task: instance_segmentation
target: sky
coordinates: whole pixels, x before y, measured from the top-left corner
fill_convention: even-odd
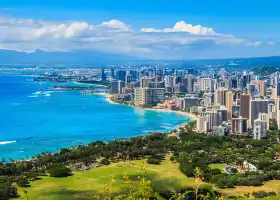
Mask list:
[[[280,55],[280,14],[279,10],[280,2],[276,0],[268,0],[264,1],[258,0],[186,0],[182,1],[176,0],[144,0],[138,1],[116,0],[8,0],[0,0],[0,49],[13,50],[25,52],[32,52],[39,50],[51,52],[56,51],[96,51],[121,54],[144,58],[161,59],[199,59],[273,56]]]

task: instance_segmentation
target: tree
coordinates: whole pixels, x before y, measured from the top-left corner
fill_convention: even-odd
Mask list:
[[[110,161],[106,158],[102,159],[100,162],[100,164],[105,165],[109,165],[110,163]]]
[[[17,191],[17,189],[12,185],[12,181],[6,176],[0,176],[0,199],[5,199],[14,198],[18,196]]]
[[[54,167],[49,170],[49,173],[51,177],[67,177],[71,175],[72,175],[71,170],[65,166],[57,166],[59,167]]]

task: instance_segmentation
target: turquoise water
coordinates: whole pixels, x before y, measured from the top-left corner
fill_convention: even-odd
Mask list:
[[[57,85],[57,83],[44,83],[32,82],[29,77],[19,76],[0,76],[0,157],[9,157],[16,159],[31,157],[43,151],[54,152],[63,147],[68,147],[79,144],[85,144],[97,140],[108,140],[146,134],[152,131],[168,131],[180,124],[189,121],[185,116],[167,112],[160,112],[147,110],[121,105],[116,105],[106,102],[105,97],[100,95],[81,95],[79,91],[55,91],[48,88],[52,85]],[[41,87],[45,90],[40,91]]]

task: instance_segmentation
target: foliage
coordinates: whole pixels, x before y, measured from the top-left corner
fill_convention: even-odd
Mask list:
[[[160,164],[161,162],[161,160],[160,159],[151,157],[152,158],[148,158],[147,162],[150,164]]]
[[[238,173],[238,170],[236,168],[232,168],[231,167],[230,172],[234,174]]]
[[[274,192],[270,192],[260,191],[258,192],[253,192],[252,194],[255,198],[262,199],[266,197],[272,196],[276,196],[276,193]]]
[[[105,158],[101,160],[100,163],[100,164],[105,165],[109,165],[110,163],[111,162],[107,159]]]
[[[71,169],[70,169],[65,166],[57,166],[59,167],[54,167],[49,170],[49,173],[51,177],[66,177],[71,175]]]
[[[17,191],[17,189],[12,185],[12,181],[6,176],[0,176],[0,199],[5,199],[14,198],[18,196]]]

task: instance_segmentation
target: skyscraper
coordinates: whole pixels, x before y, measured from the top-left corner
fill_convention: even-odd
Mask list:
[[[215,89],[214,100],[215,98],[214,103],[216,105],[224,105],[225,107],[226,103],[226,94],[228,90],[225,88],[218,88],[216,91]]]
[[[260,96],[264,96],[262,97],[266,96],[266,86],[265,81],[261,80],[260,82],[259,80],[259,88]]]
[[[115,77],[115,73],[114,68],[111,68],[111,78],[114,79]]]
[[[116,71],[116,80],[119,80],[125,82],[126,80],[126,71],[120,70],[118,71]]]
[[[228,118],[231,119],[232,115],[233,98],[233,93],[231,91],[227,91],[229,92],[226,92],[226,106],[228,110]]]
[[[194,83],[194,77],[192,76],[186,76],[184,77],[182,83],[183,81],[183,84],[186,88],[187,93],[193,93]]]
[[[101,68],[101,78],[102,82],[105,82],[106,80],[106,76],[104,68]]]
[[[199,81],[198,82],[200,86],[200,90],[202,91],[206,91],[207,90],[211,92],[215,91],[214,90],[214,80],[210,78],[201,78],[197,80]]]
[[[240,117],[238,118],[232,118],[231,121],[231,132],[234,133],[242,134],[246,132],[247,132],[247,119],[245,118]]]
[[[255,121],[254,119],[254,124],[253,135],[254,139],[260,139],[266,137],[267,137],[267,122],[265,120],[257,119]]]
[[[257,98],[259,99],[255,99],[251,100],[250,107],[250,122],[252,126],[254,124],[254,120],[258,119],[259,115],[259,113],[264,113],[268,114],[268,104],[272,102],[273,101],[261,99]]]
[[[240,115],[241,117],[249,119],[250,117],[250,106],[251,96],[247,94],[241,94],[240,97]]]

